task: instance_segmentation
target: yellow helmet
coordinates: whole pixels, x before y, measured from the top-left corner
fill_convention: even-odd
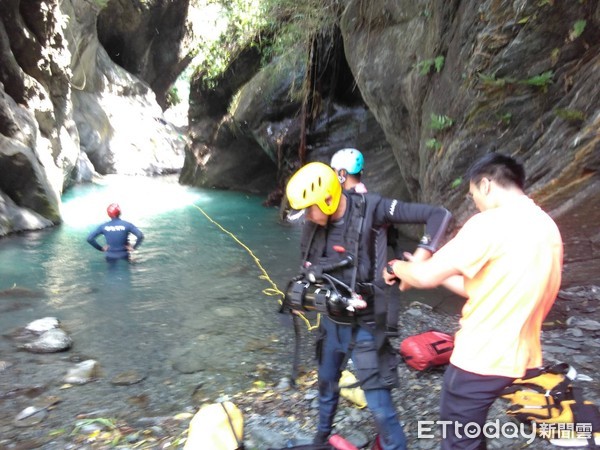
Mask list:
[[[312,162],[299,169],[291,178],[287,184],[286,193],[291,206],[295,209],[303,209],[316,204],[322,212],[327,215],[332,215],[336,210],[339,204],[342,193],[342,187],[334,170],[329,166],[320,162]],[[329,203],[325,200],[331,198]]]

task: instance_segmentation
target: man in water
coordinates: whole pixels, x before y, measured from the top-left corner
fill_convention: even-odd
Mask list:
[[[468,299],[464,307],[449,366],[445,373],[440,406],[440,419],[450,425],[450,430],[465,430],[465,424],[475,424],[482,430],[491,405],[504,389],[528,370],[542,365],[542,354],[540,338],[542,322],[555,301],[561,282],[563,244],[558,228],[552,219],[524,193],[525,172],[523,166],[510,156],[490,152],[475,162],[467,172],[470,187],[468,194],[480,212],[468,220],[456,236],[426,261],[402,261],[389,262],[390,272],[382,274],[389,285],[399,278],[418,288],[431,288],[441,285]],[[485,449],[485,436],[451,431],[443,438],[442,449]]]
[[[121,211],[120,206],[114,202],[107,207],[107,213],[111,220],[98,226],[95,230],[90,233],[87,239],[88,243],[98,250],[104,252],[107,261],[112,262],[121,259],[130,260],[131,252],[140,246],[144,238],[143,233],[135,226],[131,223],[120,219]],[[103,247],[98,243],[97,238],[101,235],[105,237],[106,243]],[[133,246],[129,240],[129,234],[135,235],[136,240]]]

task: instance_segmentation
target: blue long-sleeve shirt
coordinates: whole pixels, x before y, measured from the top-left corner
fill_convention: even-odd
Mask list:
[[[92,246],[102,252],[103,248],[97,241],[98,236],[102,235],[105,237],[107,248],[105,257],[115,259],[124,258],[128,258],[129,254],[127,247],[129,243],[128,239],[130,233],[136,237],[136,241],[132,248],[137,249],[144,239],[144,235],[136,226],[119,218],[115,218],[99,226],[89,234],[87,240]]]

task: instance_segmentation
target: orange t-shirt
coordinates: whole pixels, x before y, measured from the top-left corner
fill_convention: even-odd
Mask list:
[[[563,244],[558,228],[552,219],[528,197],[524,196],[512,204],[484,211],[472,217],[452,240],[439,250],[433,257],[447,259],[464,275],[465,287],[468,299],[462,310],[461,327],[456,336],[451,362],[463,370],[482,375],[494,375],[518,378],[524,375],[526,369],[542,366],[542,355],[540,338],[542,323],[554,302],[560,286],[563,254]]]

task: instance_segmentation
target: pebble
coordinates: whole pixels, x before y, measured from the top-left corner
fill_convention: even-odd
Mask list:
[[[120,373],[111,379],[111,383],[115,385],[131,385],[139,383],[147,377],[134,370],[130,370],[132,371],[128,371]]]

